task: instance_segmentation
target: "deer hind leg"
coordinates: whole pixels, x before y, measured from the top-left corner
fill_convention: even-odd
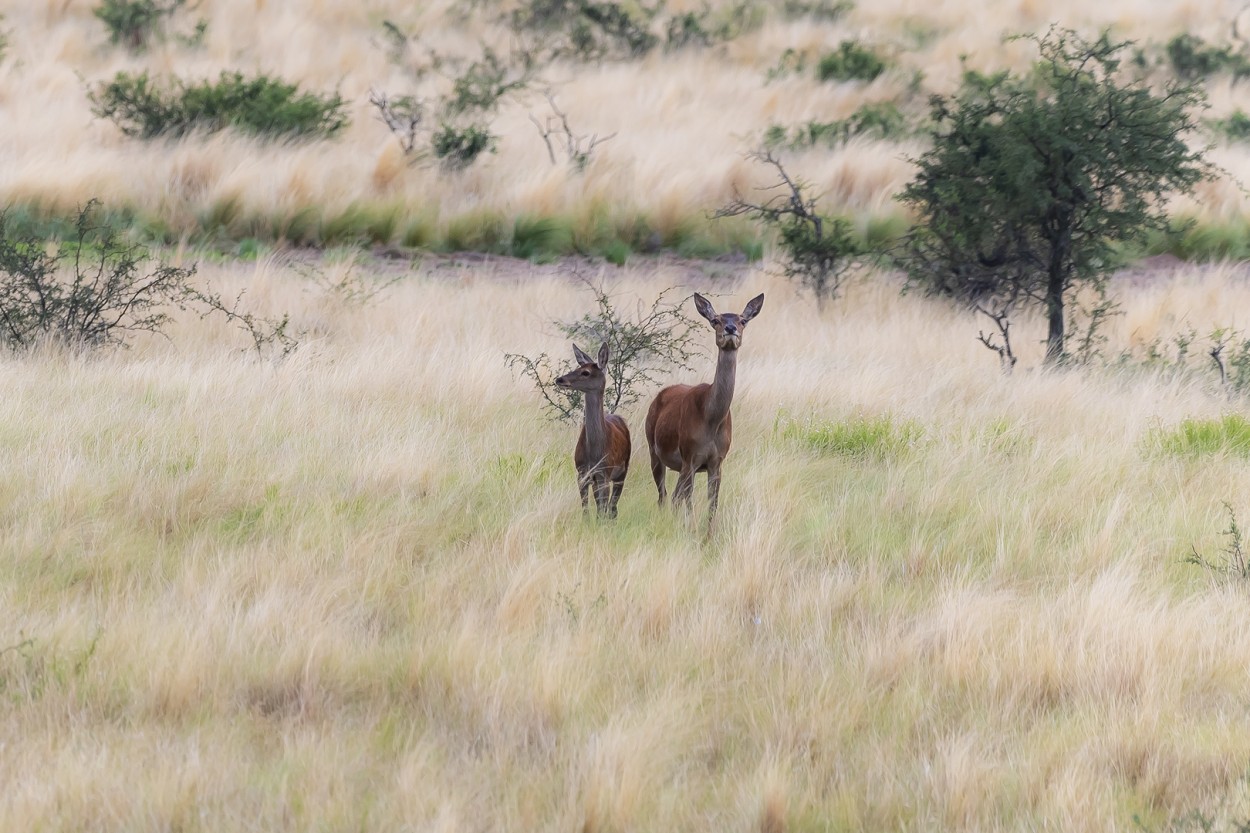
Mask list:
[[[609,505],[609,518],[617,518],[617,506],[622,493],[625,479],[625,474],[623,473],[611,481],[611,495]]]
[[[651,468],[658,492],[658,505],[663,508],[666,498],[666,487],[665,483],[666,475],[666,467],[656,453],[654,446],[649,446],[650,452]]]

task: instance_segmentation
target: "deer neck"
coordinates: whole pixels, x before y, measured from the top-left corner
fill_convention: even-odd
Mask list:
[[[719,426],[729,414],[735,389],[737,350],[719,350],[716,370],[705,412],[706,419],[709,426]]]
[[[607,438],[606,418],[603,406],[604,391],[585,391],[584,425],[585,437],[585,446],[588,458],[592,461],[598,461],[603,458],[606,450]]]

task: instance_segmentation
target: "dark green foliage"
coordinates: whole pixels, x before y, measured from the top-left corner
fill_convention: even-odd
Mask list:
[[[1209,121],[1210,126],[1218,133],[1233,141],[1242,142],[1250,140],[1250,116],[1238,108],[1226,118]]]
[[[1055,29],[1035,39],[1041,58],[1027,75],[967,73],[956,95],[931,97],[932,148],[916,161],[920,171],[900,196],[918,218],[900,258],[912,285],[977,307],[991,316],[1009,316],[1022,306],[1042,306],[1048,320],[1047,364],[1066,361],[1066,308],[1084,288],[1100,297],[1105,276],[1116,266],[1126,244],[1139,243],[1169,226],[1163,210],[1168,195],[1187,191],[1212,172],[1201,151],[1189,148],[1184,138],[1198,126],[1190,112],[1203,101],[1196,86],[1175,82],[1156,92],[1142,78],[1126,77],[1119,56],[1128,44],[1112,42],[1106,34],[1089,43],[1070,31]]]
[[[471,124],[461,128],[445,122],[432,136],[431,147],[434,154],[448,169],[460,169],[472,164],[482,152],[493,152],[497,137],[490,133],[487,125]]]
[[[763,18],[762,10],[750,0],[741,0],[719,14],[714,14],[705,7],[703,11],[679,13],[670,17],[665,28],[664,44],[666,49],[673,50],[689,47],[707,47],[733,39],[745,31],[758,27]]]
[[[162,33],[165,20],[186,4],[187,0],[169,0],[162,2],[155,0],[105,0],[92,11],[94,15],[103,22],[109,31],[110,42],[134,51],[141,51],[147,47],[151,40]]]
[[[112,226],[97,222],[94,201],[80,211],[71,238],[52,250],[45,239],[9,233],[6,215],[0,215],[0,343],[13,350],[28,349],[48,341],[82,349],[124,344],[134,332],[160,332],[168,321],[170,308],[183,306],[188,296],[188,281],[196,269],[160,265],[146,272],[141,266],[148,256],[146,250],[124,242]]]
[[[743,216],[776,230],[784,256],[783,271],[786,277],[811,291],[821,307],[827,300],[836,298],[843,280],[854,259],[863,250],[850,222],[843,218],[824,215],[817,210],[816,200],[805,194],[806,184],[790,176],[776,156],[768,149],[751,154],[751,158],[772,166],[776,171],[780,181],[769,190],[781,192],[762,202],[752,202],[738,196],[727,206],[717,211],[715,217]]]
[[[841,43],[836,51],[822,56],[817,66],[817,77],[822,81],[849,81],[853,80],[870,81],[880,76],[887,68],[887,62],[875,52],[862,46],[857,41],[847,40]]]
[[[702,329],[682,311],[686,297],[671,303],[672,289],[663,291],[649,307],[639,300],[634,315],[619,308],[605,289],[585,280],[586,288],[593,294],[595,309],[578,320],[552,322],[562,339],[594,352],[602,342],[608,342],[611,357],[606,372],[609,381],[604,398],[605,409],[613,413],[630,406],[662,382],[661,371],[691,370],[690,361],[696,351],[695,333]],[[562,421],[579,420],[582,408],[582,397],[557,388],[554,383],[560,362],[545,352],[534,358],[518,354],[506,354],[504,358],[510,368],[532,381],[542,397],[549,417]]]
[[[781,11],[786,17],[793,18],[807,17],[825,21],[834,21],[842,17],[854,8],[854,3],[849,0],[784,0],[781,4]]]
[[[168,0],[162,3],[155,0],[104,0],[93,11],[94,15],[101,20],[109,31],[110,42],[124,47],[133,52],[142,52],[154,41],[166,38],[166,24],[178,10],[186,5],[187,0]],[[209,25],[207,19],[200,19],[196,24],[192,33],[188,35],[179,34],[174,37],[185,45],[198,46],[202,41]]]
[[[1228,46],[1220,47],[1208,45],[1202,38],[1186,33],[1174,37],[1165,47],[1166,58],[1171,69],[1179,78],[1193,82],[1220,73],[1230,73],[1235,80],[1250,76],[1250,57],[1240,50]]]
[[[892,101],[865,105],[847,118],[828,122],[810,121],[789,129],[779,125],[771,125],[766,132],[764,141],[767,146],[800,149],[818,146],[832,147],[857,136],[866,136],[878,139],[893,139],[909,136],[913,131],[902,111]]]
[[[485,48],[481,57],[470,64],[462,74],[453,81],[452,93],[444,103],[444,113],[455,115],[471,112],[494,111],[503,97],[508,93],[523,89],[528,85],[534,70],[534,56],[527,52],[516,53],[510,61],[505,61],[493,50]]]
[[[146,72],[133,76],[122,71],[110,82],[102,84],[89,92],[94,115],[112,120],[127,135],[139,138],[180,137],[194,130],[213,132],[229,128],[270,139],[302,139],[331,137],[347,126],[346,103],[337,93],[325,97],[310,93],[299,94],[297,86],[263,75],[247,78],[240,73],[223,72],[217,82],[188,83],[176,78],[163,83],[152,81]]]
[[[640,57],[658,46],[661,39],[650,30],[659,9],[638,5],[633,12],[622,4],[608,0],[528,0],[510,14],[508,21],[515,32],[539,35],[543,38],[551,56],[587,61]]]

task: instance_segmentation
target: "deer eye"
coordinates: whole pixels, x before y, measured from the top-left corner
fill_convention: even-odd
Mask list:
[[[585,377],[590,375],[590,371],[588,370],[581,370],[581,375]]]

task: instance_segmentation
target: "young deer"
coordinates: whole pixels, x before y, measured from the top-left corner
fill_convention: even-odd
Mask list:
[[[708,532],[712,532],[718,501],[722,462],[730,449],[732,434],[731,407],[735,384],[737,355],[747,323],[761,312],[764,299],[763,293],[750,301],[741,315],[729,314],[718,315],[707,300],[696,293],[693,298],[697,310],[714,328],[719,355],[713,384],[668,386],[659,392],[649,407],[645,427],[653,474],[659,494],[659,505],[664,506],[666,467],[679,472],[673,499],[674,506],[684,502],[687,510],[691,509],[694,475],[698,472],[707,472],[709,505]]]
[[[615,519],[630,460],[631,444],[629,431],[624,419],[615,414],[605,414],[603,406],[606,378],[604,372],[609,356],[609,346],[605,342],[599,349],[597,362],[574,345],[574,354],[579,365],[577,369],[554,380],[559,387],[583,392],[585,396],[584,425],[575,448],[574,459],[583,509],[588,508],[588,490],[593,487],[597,511]]]

